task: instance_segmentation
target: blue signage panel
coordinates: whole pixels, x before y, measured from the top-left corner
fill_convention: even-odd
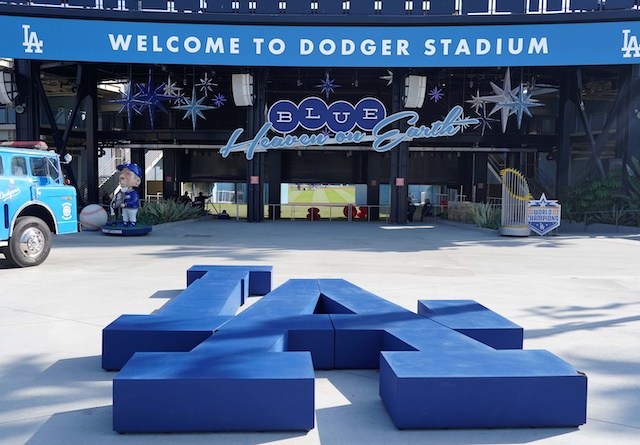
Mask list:
[[[529,228],[539,235],[543,236],[544,235],[559,227],[561,222],[561,206],[557,200],[548,200],[543,192],[539,200],[529,200],[527,212],[527,224]]]
[[[640,22],[459,26],[307,26],[153,23],[145,22],[88,20],[2,16],[0,20],[3,37],[0,41],[0,57],[95,62],[267,66],[397,67],[436,66],[543,66],[566,65],[632,64],[640,62]]]

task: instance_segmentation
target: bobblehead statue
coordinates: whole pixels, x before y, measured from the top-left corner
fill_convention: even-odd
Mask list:
[[[141,185],[142,177],[142,169],[135,163],[120,164],[116,167],[120,172],[119,179],[120,191],[116,193],[111,203],[112,215],[115,211],[120,210],[122,214],[122,222],[119,227],[107,226],[103,227],[102,231],[107,234],[128,235],[137,235],[146,234],[151,231],[151,227],[147,226],[142,226],[137,224],[137,213],[140,206],[139,201],[139,195],[135,188]]]
[[[122,213],[123,221],[122,226],[126,227],[128,226],[135,227],[137,220],[137,213],[139,206],[139,195],[135,188],[139,186],[141,182],[142,172],[140,167],[136,164],[121,164],[116,167],[121,172],[119,178],[119,183],[121,190],[116,196],[114,205],[122,209]]]

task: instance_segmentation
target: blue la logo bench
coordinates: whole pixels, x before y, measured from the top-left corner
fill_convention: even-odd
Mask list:
[[[380,397],[397,428],[553,427],[582,425],[586,420],[587,378],[561,359],[544,350],[522,350],[522,329],[472,300],[420,300],[417,315],[341,279],[297,279],[271,290],[271,268],[263,266],[193,266],[187,273],[187,288],[155,315],[123,315],[103,330],[103,368],[120,371],[113,381],[113,428],[119,432],[254,431],[307,430],[314,428],[314,369],[380,369]],[[265,295],[237,316],[236,311],[248,295]]]

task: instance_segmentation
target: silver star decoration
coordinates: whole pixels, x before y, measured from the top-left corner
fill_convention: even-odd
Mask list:
[[[489,114],[492,115],[500,109],[501,115],[502,130],[505,134],[508,118],[512,110],[508,104],[514,102],[515,96],[518,92],[520,88],[519,86],[512,90],[511,85],[510,70],[508,67],[505,76],[503,89],[492,82],[490,84],[495,94],[496,95],[482,97],[485,102],[495,103],[495,105]]]
[[[163,94],[170,97],[174,98],[173,101],[178,100],[180,100],[175,98],[179,98],[184,95],[182,93],[183,88],[179,87],[178,87],[176,82],[172,82],[170,74],[163,90]]]
[[[205,72],[204,76],[205,77],[200,79],[200,83],[198,83],[194,86],[199,87],[200,92],[204,93],[205,97],[208,96],[208,92],[213,92],[213,88],[219,85],[215,83],[214,84],[213,79],[208,78],[208,74],[209,73]]]
[[[471,104],[471,106],[475,112],[479,114],[479,110],[485,108],[485,104],[486,102],[480,95],[479,90],[477,90],[476,95],[472,95],[471,100],[467,100],[466,102]]]
[[[189,117],[192,119],[192,123],[193,129],[195,132],[197,118],[200,117],[205,120],[207,120],[202,112],[202,110],[216,109],[212,106],[202,105],[202,102],[206,99],[206,95],[199,99],[197,99],[196,90],[195,86],[193,86],[191,99],[185,98],[185,104],[179,105],[172,108],[186,111],[183,120]]]
[[[335,93],[335,88],[341,87],[341,85],[335,85],[335,80],[329,78],[329,74],[327,72],[326,75],[325,79],[321,81],[321,84],[317,85],[314,86],[316,87],[320,87],[321,89],[321,93],[325,93],[327,99],[329,98],[329,94],[331,93]]]
[[[538,85],[534,77],[531,81],[531,86],[529,89],[531,96],[535,96],[558,92],[559,87],[552,85],[546,84],[542,84]]]
[[[462,133],[463,131],[469,127],[472,123],[475,124],[478,122],[476,118],[472,118],[469,116],[465,116],[463,115],[459,125]]]
[[[392,84],[393,80],[393,73],[389,70],[387,70],[387,73],[389,73],[385,76],[380,76],[381,81],[382,80],[386,80],[387,82],[386,86],[390,86]]]

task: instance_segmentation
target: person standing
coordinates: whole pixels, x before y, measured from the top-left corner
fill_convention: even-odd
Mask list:
[[[411,196],[408,196],[407,219],[409,222],[413,222],[413,218],[416,210],[416,207]]]

